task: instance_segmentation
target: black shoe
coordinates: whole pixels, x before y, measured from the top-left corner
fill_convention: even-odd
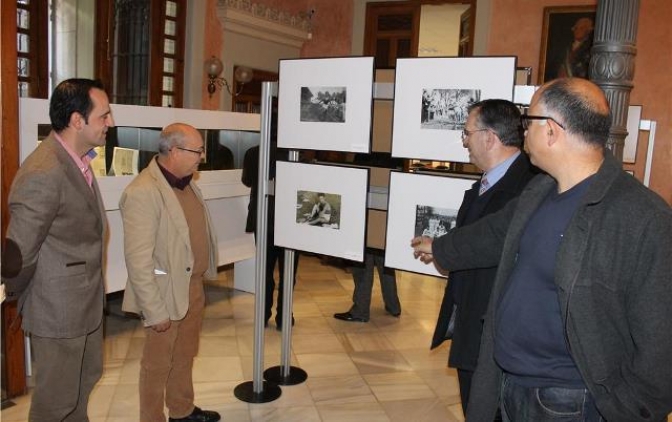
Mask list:
[[[282,320],[281,318],[277,318],[276,321],[276,329],[277,331],[281,331],[282,327]],[[295,319],[292,315],[292,326],[296,325],[295,324]]]
[[[401,311],[395,313],[391,312],[389,308],[387,307],[385,307],[385,311],[392,316],[396,318],[400,317]]]
[[[219,413],[213,411],[203,410],[198,407],[194,407],[194,409],[191,414],[183,418],[169,418],[169,422],[181,422],[179,421],[188,422],[218,422],[221,418]]]
[[[332,316],[336,319],[337,319],[350,322],[368,322],[368,318],[357,317],[352,315],[349,311],[344,313],[336,313]]]

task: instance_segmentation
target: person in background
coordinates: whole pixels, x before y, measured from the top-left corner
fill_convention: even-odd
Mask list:
[[[384,251],[376,249],[367,248],[363,263],[354,263],[350,268],[355,286],[352,299],[353,303],[349,311],[342,313],[335,313],[334,318],[339,320],[351,322],[368,322],[370,317],[370,306],[372,293],[374,273],[374,266],[377,270],[380,282],[383,299],[386,312],[395,317],[399,317],[401,313],[401,307],[397,292],[396,276],[394,269],[384,267]]]
[[[194,357],[197,355],[205,302],[203,279],[214,279],[217,275],[217,243],[213,227],[201,193],[193,179],[204,152],[204,144],[200,133],[188,124],[176,123],[163,128],[159,138],[159,153],[141,173],[124,190],[119,203],[124,229],[124,250],[128,276],[122,307],[124,311],[139,314],[145,327],[145,342],[140,365],[139,389],[140,395],[140,420],[144,422],[165,422],[164,403],[169,412],[169,421],[217,422],[221,418],[217,412],[200,409],[194,405],[194,389],[192,375]]]
[[[275,215],[274,196],[270,195],[268,200],[266,258],[265,301],[265,326],[267,327],[272,314],[273,301],[276,283],[275,282],[274,273],[277,263],[279,275],[278,291],[275,321],[278,331],[282,327],[284,279],[284,255],[285,249],[274,245],[274,225]],[[257,201],[259,162],[259,145],[249,149],[245,154],[241,179],[243,184],[251,189],[246,226],[245,232],[256,234]],[[275,175],[275,166],[277,151],[277,143],[273,139],[270,146],[269,169],[269,178],[274,181]],[[296,278],[298,267],[299,253],[295,250],[294,259],[294,270],[293,287],[296,283]],[[272,123],[272,137],[275,138],[275,118]],[[292,315],[292,326],[295,319]]]
[[[663,421],[672,409],[672,337],[668,334],[672,313],[672,208],[659,197],[621,169],[621,163],[606,149],[611,123],[610,107],[603,91],[591,81],[578,78],[562,78],[547,83],[534,93],[528,113],[520,119],[526,131],[525,148],[533,165],[546,172],[532,179],[522,193],[498,212],[434,240],[418,237],[411,241],[415,257],[451,271],[499,265],[483,327],[480,354],[471,389],[467,417],[470,422],[491,422],[499,406],[505,421],[535,421],[628,422]]]
[[[314,205],[310,215],[307,220],[308,225],[329,224],[331,219],[332,209],[331,205],[326,201],[325,193],[318,193],[318,201]]]
[[[52,131],[28,157],[17,173],[9,195],[10,219],[7,234],[8,241],[15,244],[13,260],[21,265],[18,272],[4,279],[10,294],[17,296],[24,331],[30,335],[34,361],[35,383],[28,419],[33,422],[48,421],[86,421],[90,393],[103,373],[103,327],[104,284],[102,268],[107,221],[100,191],[89,164],[95,155],[94,147],[105,146],[107,131],[114,123],[107,94],[100,82],[87,79],[69,79],[60,83],[52,93],[49,109]]]
[[[522,152],[523,136],[520,124],[520,113],[516,105],[509,101],[497,99],[490,99],[471,104],[462,137],[463,146],[468,149],[470,161],[484,172],[481,178],[466,191],[456,219],[457,227],[465,226],[501,209],[512,199],[518,196],[535,173],[526,154]],[[477,364],[482,328],[482,318],[486,311],[497,269],[495,265],[481,268],[450,272],[431,345],[432,350],[448,339],[452,339],[449,355],[449,366],[457,368],[463,410],[466,416],[471,382]]]

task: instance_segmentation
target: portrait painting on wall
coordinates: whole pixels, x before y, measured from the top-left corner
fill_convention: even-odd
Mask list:
[[[590,52],[592,48],[596,11],[595,6],[559,6],[544,8],[540,61],[538,81],[540,85],[547,81],[560,77],[572,77],[589,78]]]
[[[469,105],[479,101],[495,98],[513,100],[514,84],[516,69],[516,57],[423,57],[398,59],[395,73],[392,142],[391,152],[393,157],[434,161],[469,162],[468,151],[462,146],[461,134],[467,119]]]
[[[443,276],[434,265],[427,265],[414,258],[410,242],[415,236],[441,237],[456,225],[457,212],[463,199],[465,191],[471,187],[475,180],[470,178],[439,175],[419,174],[391,171],[390,175],[388,209],[385,243],[385,266],[401,270],[436,276]]]
[[[334,58],[284,59],[279,61],[278,103],[278,148],[368,153],[371,149],[371,141],[370,137],[372,120],[374,65],[373,57],[339,57]]]
[[[364,255],[367,214],[367,195],[369,175],[369,169],[339,166],[278,161],[276,165],[275,196],[275,216],[274,235],[275,245],[302,251],[343,258],[361,262]]]

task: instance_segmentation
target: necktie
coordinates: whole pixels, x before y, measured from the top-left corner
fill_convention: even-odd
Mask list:
[[[489,184],[487,178],[484,176],[483,176],[480,183],[479,194],[480,195],[481,195],[485,192],[486,192],[489,187]]]

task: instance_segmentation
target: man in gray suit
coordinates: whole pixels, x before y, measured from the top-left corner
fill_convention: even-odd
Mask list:
[[[22,270],[14,277],[6,280],[8,291],[17,293],[23,329],[31,335],[36,376],[29,417],[29,421],[86,421],[89,394],[102,374],[102,347],[103,337],[102,322],[104,295],[102,265],[106,220],[101,195],[89,164],[95,153],[92,148],[105,145],[107,129],[114,125],[107,96],[100,82],[84,79],[71,79],[60,83],[52,94],[49,112],[53,131],[25,161],[17,173],[9,197],[10,220],[7,237],[17,244],[22,258]]]

